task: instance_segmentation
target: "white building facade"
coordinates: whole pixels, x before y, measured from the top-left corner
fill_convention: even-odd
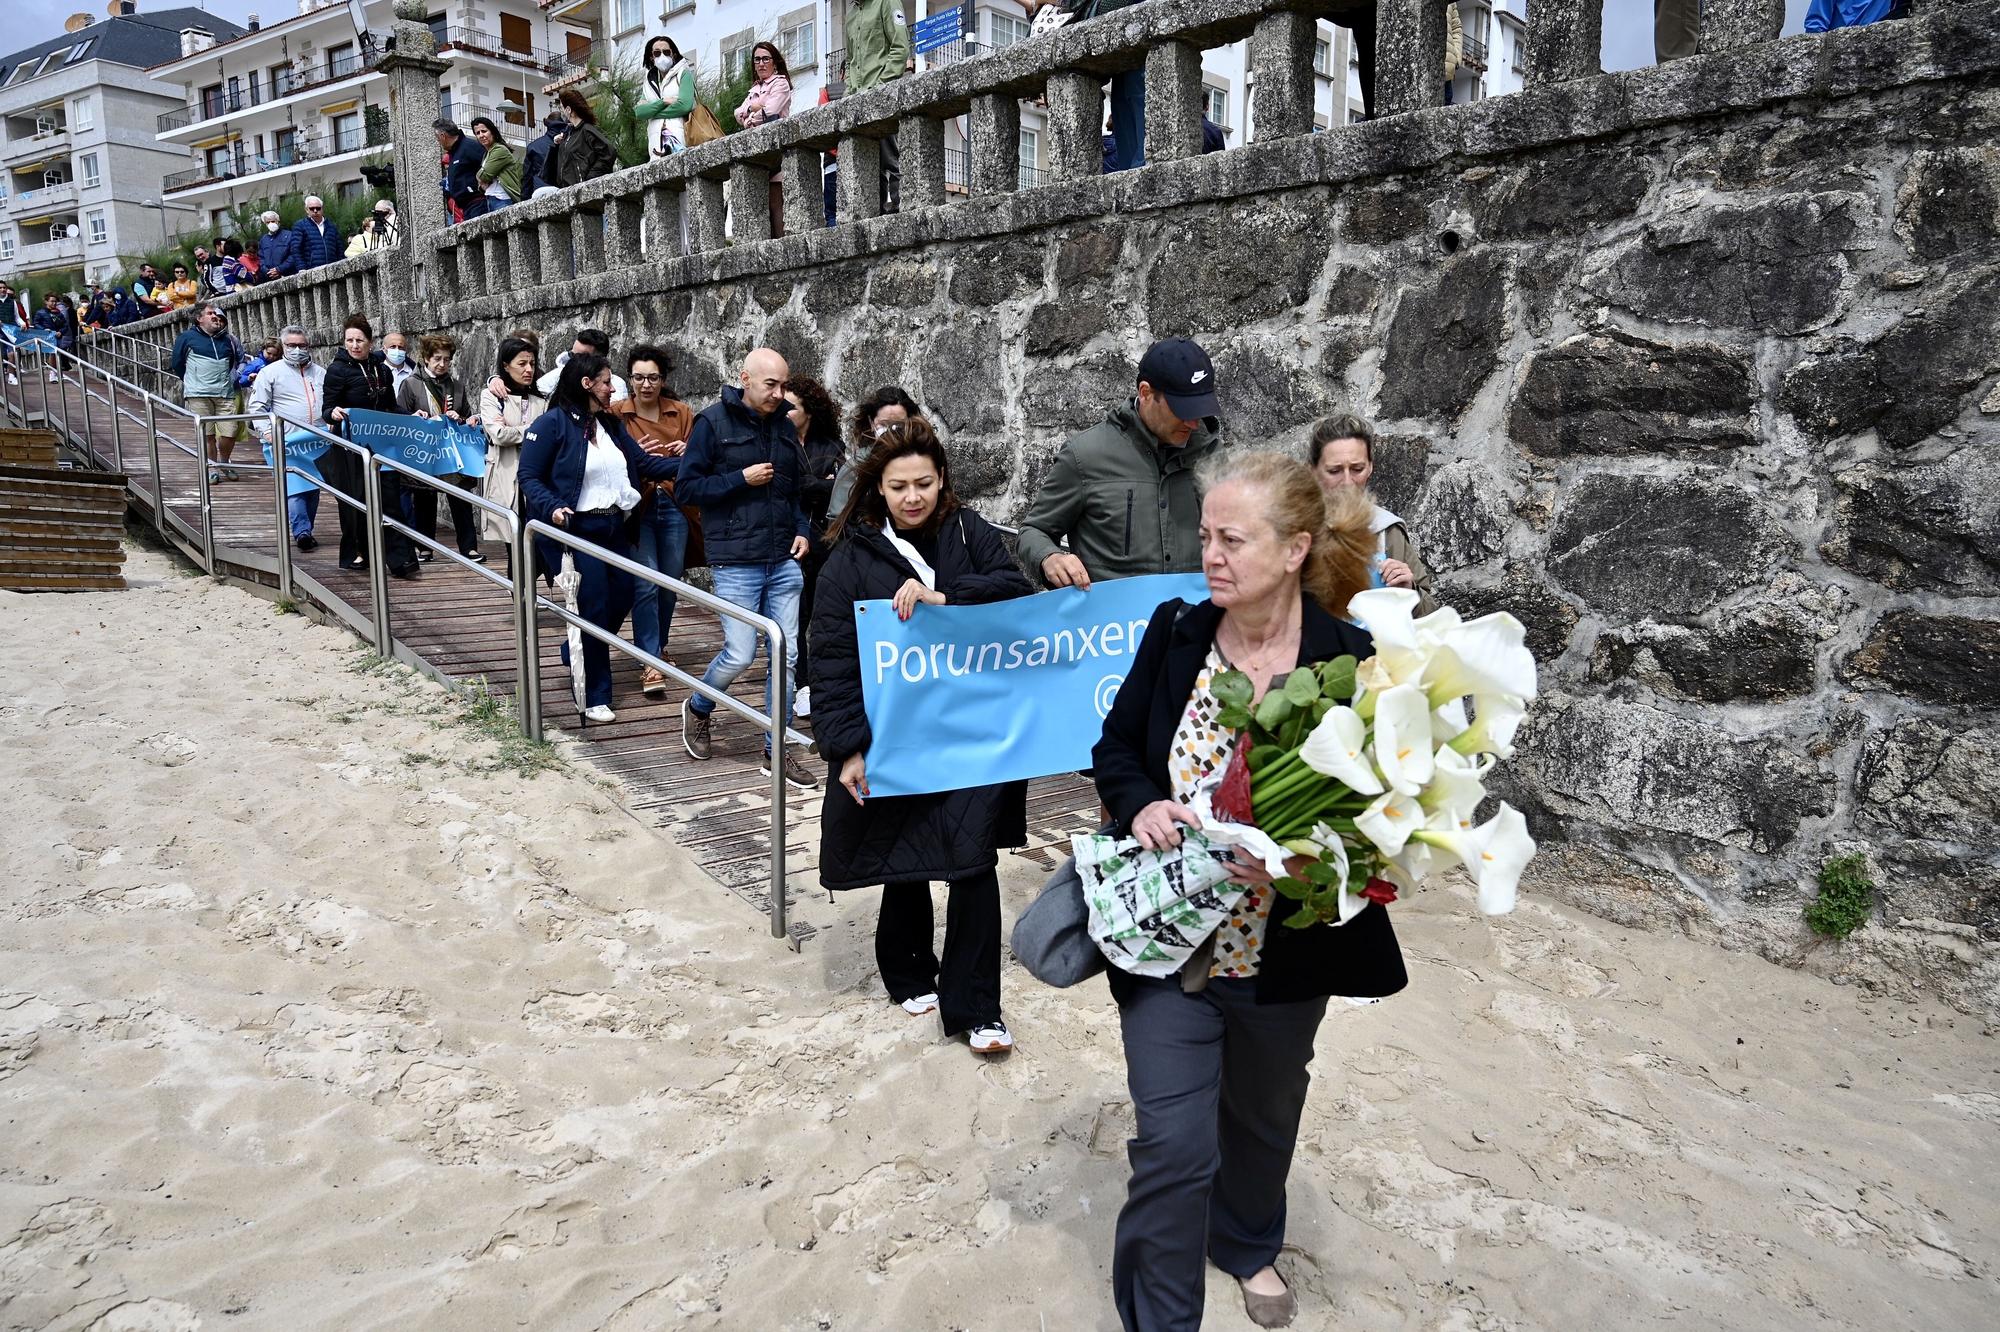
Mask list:
[[[38,273],[82,268],[85,282],[98,282],[120,267],[120,255],[158,246],[180,220],[160,197],[160,180],[176,161],[153,140],[158,116],[178,103],[178,88],[148,76],[145,69],[180,50],[183,28],[200,28],[208,35],[234,35],[238,26],[185,6],[140,14],[135,3],[119,14],[94,23],[80,14],[61,36],[0,57],[0,274],[31,278]]]

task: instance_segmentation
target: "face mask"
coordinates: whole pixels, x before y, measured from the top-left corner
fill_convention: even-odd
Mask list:
[[[280,229],[279,223],[274,222],[265,223],[267,232],[274,234]]]
[[[672,67],[671,58],[661,53],[653,59],[653,66],[658,72],[665,73]]]
[[[386,349],[386,358],[389,364],[397,366],[403,365],[407,358],[407,352],[400,348]]]
[[[294,367],[303,367],[309,362],[311,354],[310,348],[285,348],[283,356],[286,363]]]

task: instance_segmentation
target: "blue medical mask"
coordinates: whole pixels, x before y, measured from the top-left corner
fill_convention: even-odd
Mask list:
[[[407,356],[406,350],[401,348],[389,348],[385,353],[388,364],[400,366],[406,362]]]

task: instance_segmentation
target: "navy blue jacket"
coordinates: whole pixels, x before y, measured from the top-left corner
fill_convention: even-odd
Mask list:
[[[525,517],[555,526],[552,515],[559,508],[575,509],[583,484],[586,454],[596,425],[601,423],[627,460],[628,481],[636,488],[640,479],[672,480],[681,460],[648,454],[633,441],[620,418],[611,412],[599,413],[593,421],[566,408],[551,408],[529,424],[523,436],[518,465],[518,487]],[[551,578],[560,566],[562,548],[551,540],[536,543],[537,556]]]
[[[523,154],[523,198],[530,198],[536,189],[542,186],[556,186],[552,164],[555,148],[553,134],[545,132],[528,143]]]
[[[695,419],[675,484],[675,501],[700,506],[704,544],[710,565],[774,564],[791,558],[792,539],[809,535],[802,499],[805,459],[788,414],[779,410],[763,418],[744,405],[741,388],[724,387],[721,400],[702,411]],[[759,462],[774,465],[774,478],[764,486],[750,486],[741,473]]]
[[[485,148],[470,135],[462,134],[448,151],[448,161],[443,182],[443,192],[447,198],[459,202],[462,207],[476,201],[485,192],[477,177],[485,155]]]
[[[301,272],[340,260],[344,258],[345,242],[337,226],[329,219],[323,222],[324,233],[315,228],[309,218],[302,218],[292,229],[291,233],[294,250],[290,257],[292,266],[288,271]]]
[[[261,276],[264,281],[296,272],[296,236],[293,231],[281,229],[275,233],[268,233],[258,241],[258,253]]]

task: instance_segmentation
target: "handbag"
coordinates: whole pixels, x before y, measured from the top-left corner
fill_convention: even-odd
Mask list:
[[[705,104],[697,102],[687,118],[685,140],[687,147],[694,148],[723,137],[723,132],[714,115]]]
[[[1063,3],[1048,4],[1036,12],[1031,26],[1031,37],[1041,36],[1054,31],[1070,22],[1075,16],[1074,12]]]
[[[1009,942],[1015,956],[1033,977],[1056,988],[1069,988],[1108,968],[1105,957],[1089,934],[1089,910],[1084,895],[1082,880],[1072,855],[1050,876],[1041,892],[1016,921]]]

